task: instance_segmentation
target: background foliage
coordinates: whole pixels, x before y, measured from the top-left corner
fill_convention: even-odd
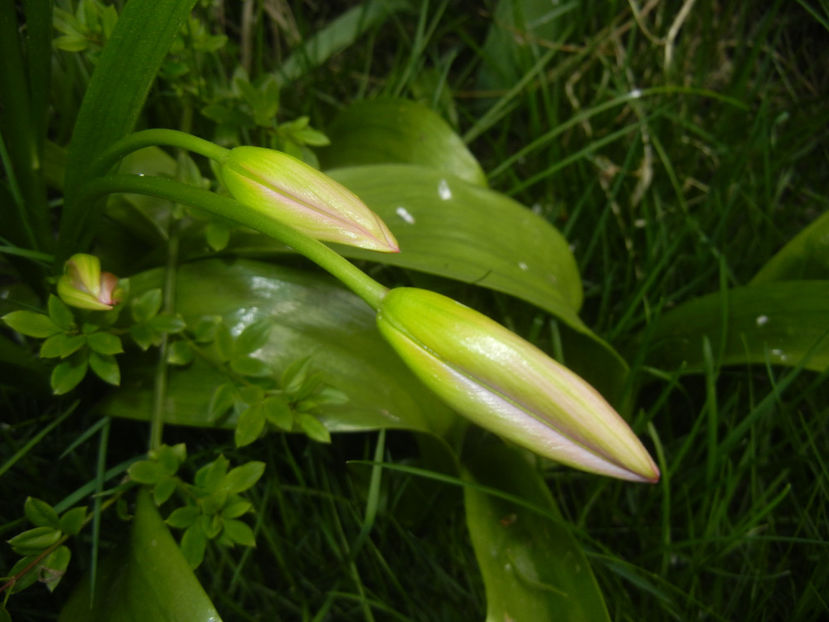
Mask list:
[[[432,435],[443,416],[408,426],[424,434],[398,431],[378,412],[363,425],[389,431],[334,434],[326,445],[297,434],[276,434],[241,448],[225,429],[167,426],[165,443],[186,442],[194,471],[223,453],[234,464],[263,461],[267,474],[247,493],[257,548],[208,548],[197,576],[224,619],[439,620],[479,619],[498,606],[496,566],[513,563],[515,583],[542,597],[542,612],[559,598],[553,565],[525,531],[493,563],[476,556],[475,542],[498,542],[480,517],[490,513],[541,538],[574,538],[592,568],[611,619],[817,620],[826,614],[827,420],[829,416],[827,250],[828,7],[814,0],[791,2],[501,2],[395,1],[306,3],[265,1],[197,2],[161,63],[145,104],[134,107],[138,127],[177,127],[226,145],[251,144],[280,148],[318,165],[357,190],[405,238],[401,202],[419,224],[409,243],[423,251],[381,264],[358,252],[346,252],[386,284],[429,286],[483,310],[579,371],[614,401],[659,460],[663,478],[657,486],[636,486],[519,459],[500,446],[490,450],[529,482],[511,492],[535,499],[535,514],[474,487],[503,485],[478,454],[492,440],[470,434],[467,470],[460,472]],[[146,450],[145,401],[155,360],[133,348],[118,392],[91,378],[65,399],[49,396],[49,370],[8,330],[1,337],[3,435],[1,532],[5,540],[27,527],[21,509],[30,494],[55,504],[101,475],[99,454],[117,475]],[[70,222],[72,193],[85,174],[69,145],[77,121],[118,134],[101,116],[77,117],[87,85],[124,5],[83,0],[54,2],[53,25],[27,21],[30,50],[4,50],[2,101],[8,119],[15,114],[15,68],[29,67],[31,126],[43,125],[43,178],[8,175],[1,189],[5,223],[15,192],[49,216],[3,232],[3,313],[19,308],[42,309],[53,250],[52,232],[57,212]],[[95,219],[95,248],[108,269],[124,277],[166,265],[170,239],[177,238],[183,294],[176,310],[186,319],[203,304],[199,277],[222,284],[209,311],[240,330],[239,310],[272,305],[289,328],[299,321],[274,293],[262,298],[263,273],[337,303],[338,316],[359,326],[361,310],[304,262],[269,241],[174,206],[125,195],[108,201],[105,218]],[[47,600],[37,585],[9,601],[16,620],[55,619],[98,549],[104,554],[118,545],[127,525],[111,510],[95,531],[78,536],[65,583]],[[346,352],[368,353],[358,396],[319,415],[331,430],[346,429],[350,406],[364,413],[376,390],[399,406],[414,390],[390,370],[371,339],[354,330]],[[143,154],[123,165],[207,184],[212,170],[173,152]],[[170,381],[178,400],[170,419],[206,415],[198,374]],[[448,179],[457,208],[442,219],[407,192]],[[279,328],[268,335],[273,365],[282,371],[310,347]],[[15,127],[4,124],[5,164],[27,158]],[[312,337],[330,345],[333,319],[301,317],[315,326]],[[91,239],[93,228],[79,216],[62,240]],[[54,38],[48,60],[32,55],[38,37]],[[330,374],[355,370],[335,356],[323,364]],[[150,271],[133,281],[137,292],[161,280]],[[509,210],[512,225],[499,227],[493,210]],[[4,22],[0,39],[9,47],[16,27]],[[414,412],[441,413],[432,403],[406,405]],[[8,570],[17,558],[4,546],[0,562]],[[558,280],[546,292],[536,284],[552,273]],[[142,70],[124,58],[125,70],[137,81]],[[540,472],[551,495],[531,484]],[[388,462],[381,478],[368,462]],[[575,264],[556,261],[570,248]],[[403,198],[388,200],[391,183]]]

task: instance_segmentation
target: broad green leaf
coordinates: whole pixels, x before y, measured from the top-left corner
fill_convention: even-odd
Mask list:
[[[829,210],[805,228],[788,243],[773,257],[762,268],[751,281],[751,285],[772,281],[788,280],[829,279]]]
[[[142,489],[139,494],[133,522],[128,540],[113,552],[102,566],[94,593],[95,597],[91,610],[88,579],[75,591],[59,617],[60,622],[201,622],[220,622],[219,616],[163,522],[147,491]]]
[[[576,329],[588,332],[577,313],[582,301],[581,281],[575,261],[565,238],[543,218],[504,195],[425,167],[406,165],[375,165],[332,170],[327,173],[354,192],[385,221],[398,240],[402,252],[395,254],[381,254],[343,247],[339,250],[347,256],[418,270],[483,286],[521,298],[551,312]]]
[[[494,488],[524,500],[540,511],[534,511],[518,503],[495,496],[472,486],[465,487],[464,494],[468,528],[485,585],[487,601],[487,622],[510,620],[554,620],[564,622],[598,622],[610,620],[588,561],[562,517],[545,483],[528,459],[528,455],[508,447],[498,440],[490,437],[463,458],[465,479],[472,484]]]
[[[375,326],[375,315],[364,302],[325,276],[242,259],[232,262],[209,260],[181,265],[177,278],[177,309],[191,325],[201,316],[219,315],[236,333],[258,318],[270,318],[274,322],[267,343],[258,354],[280,373],[299,360],[310,356],[310,370],[322,375],[324,382],[347,396],[348,402],[323,406],[315,414],[332,432],[388,428],[407,429],[443,434],[457,421],[456,416],[422,386],[380,336]],[[170,370],[165,416],[166,422],[185,425],[235,427],[235,414],[213,421],[210,417],[227,404],[226,395],[231,389],[221,391],[212,413],[210,407],[215,388],[226,384],[229,380],[212,366],[197,359],[188,368]],[[146,419],[151,411],[154,364],[149,362],[123,371],[122,388],[111,395],[103,406],[105,412],[113,416]],[[137,293],[159,285],[163,272],[156,270],[132,278],[132,287]]]
[[[477,161],[460,138],[438,114],[423,104],[403,99],[377,99],[358,102],[340,112],[331,126],[326,130],[332,145],[320,152],[321,163],[326,169],[374,164],[414,164],[432,168],[479,186],[487,187],[486,176]]]
[[[802,365],[806,369],[823,372],[829,365],[829,280],[814,280],[759,283],[705,296],[689,301],[662,315],[645,332],[649,350],[648,364],[667,369],[683,369],[696,373],[703,369],[703,341],[706,337],[711,343],[717,363],[725,365],[767,363],[790,366]]]

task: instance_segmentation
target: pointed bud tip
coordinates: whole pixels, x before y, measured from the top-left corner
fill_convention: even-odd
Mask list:
[[[221,180],[231,195],[241,204],[316,239],[382,252],[399,252],[397,241],[380,217],[366,206],[364,202],[352,192],[325,174],[302,161],[282,152],[258,147],[242,146],[231,150],[221,165]]]

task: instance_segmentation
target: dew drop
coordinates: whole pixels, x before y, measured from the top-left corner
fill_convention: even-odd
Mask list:
[[[398,206],[394,212],[405,222],[409,224],[414,224],[415,220],[414,216],[403,206]]]
[[[759,327],[766,325],[769,321],[769,317],[766,315],[759,315],[756,319],[756,325]]]
[[[438,183],[438,194],[442,200],[448,200],[452,198],[452,193],[447,180],[443,179]]]

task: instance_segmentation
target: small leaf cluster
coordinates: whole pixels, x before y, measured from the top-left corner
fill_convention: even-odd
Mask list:
[[[251,81],[246,71],[240,66],[234,71],[229,87],[217,90],[217,97],[202,109],[202,114],[218,124],[217,133],[229,144],[239,144],[238,138],[258,129],[265,134],[259,142],[303,160],[314,166],[318,166],[317,158],[310,148],[329,145],[330,141],[324,133],[310,126],[310,119],[306,116],[278,124],[276,120],[280,105],[280,87],[273,75],[269,74],[258,80]]]
[[[151,486],[154,500],[157,505],[163,505],[177,489],[186,504],[171,512],[166,521],[171,527],[184,530],[180,543],[182,552],[192,568],[198,567],[203,560],[207,544],[211,540],[222,546],[255,546],[255,537],[251,527],[239,519],[252,510],[252,504],[240,495],[259,480],[264,471],[265,462],[252,461],[231,469],[229,460],[222,455],[202,467],[196,472],[193,483],[188,483],[177,476],[178,469],[186,461],[186,449],[183,443],[171,447],[166,445],[148,453],[148,458],[134,463],[128,470],[129,477],[136,482]]]
[[[91,60],[97,58],[103,46],[110,37],[118,18],[117,12],[114,6],[105,4],[97,0],[81,0],[77,4],[74,14],[58,7],[53,8],[53,24],[56,30],[62,34],[53,41],[55,48],[70,52],[80,52],[85,51],[89,53]]]
[[[301,431],[315,441],[330,443],[330,433],[314,413],[322,406],[344,403],[348,399],[343,393],[327,385],[319,374],[309,372],[310,358],[301,359],[290,365],[278,379],[268,364],[250,355],[266,343],[270,325],[266,320],[251,323],[234,341],[228,331],[220,331],[217,335],[217,354],[236,376],[215,388],[209,404],[209,416],[211,420],[219,419],[231,411],[238,417],[234,437],[237,448],[248,445],[263,435],[269,427],[286,432]]]
[[[5,323],[17,332],[28,337],[44,339],[39,352],[40,357],[60,360],[51,373],[51,388],[56,395],[62,395],[74,389],[83,379],[90,369],[102,380],[116,386],[120,384],[120,369],[115,356],[123,352],[122,340],[113,330],[111,325],[117,317],[117,311],[96,313],[93,320],[78,321],[71,309],[56,296],[50,295],[47,306],[48,314],[24,310],[14,311],[3,316]]]
[[[145,351],[152,346],[158,346],[165,334],[175,334],[185,330],[186,324],[178,314],[173,315],[160,312],[163,300],[161,288],[153,288],[130,300],[130,311],[133,323],[129,328],[129,334],[138,346]]]
[[[178,469],[187,459],[186,447],[184,443],[180,443],[174,446],[163,445],[157,449],[150,450],[147,455],[147,459],[137,461],[128,468],[127,472],[131,480],[141,484],[152,486],[153,501],[159,506],[169,499],[181,482],[177,475]]]
[[[204,557],[207,542],[213,539],[218,545],[231,547],[237,544],[249,547],[255,546],[255,537],[250,525],[238,519],[252,510],[252,504],[240,495],[254,485],[263,475],[265,462],[252,461],[229,470],[229,461],[221,455],[212,462],[198,469],[192,485],[187,485],[187,505],[176,509],[168,517],[166,521],[171,527],[184,530],[180,543],[182,552],[192,568],[199,567]]]
[[[87,521],[87,511],[85,507],[75,507],[59,515],[55,509],[45,501],[29,496],[24,503],[24,513],[34,528],[24,531],[7,541],[14,551],[23,557],[10,569],[7,579],[14,582],[9,593],[18,592],[39,581],[45,584],[49,591],[53,591],[64,575],[71,558],[71,552],[69,548],[61,544],[67,537],[77,535]]]

